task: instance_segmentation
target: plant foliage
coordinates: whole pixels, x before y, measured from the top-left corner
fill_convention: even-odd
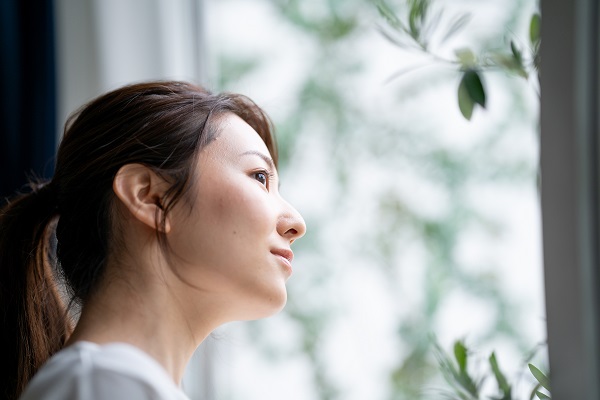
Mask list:
[[[469,366],[469,361],[472,353],[465,345],[463,341],[459,340],[454,343],[454,357],[450,356],[437,344],[435,346],[437,359],[444,377],[451,388],[444,393],[448,399],[459,400],[518,400],[513,393],[513,387],[501,369],[494,351],[487,360],[489,368],[482,375],[482,368],[478,368],[479,376],[474,376]],[[547,375],[542,372],[530,362],[528,367],[537,383],[532,390],[529,400],[535,397],[539,399],[550,399],[550,381]],[[487,379],[494,379],[496,386],[496,394],[490,397],[484,397],[481,392],[481,386]],[[541,392],[542,387],[547,393]]]
[[[510,40],[506,48],[496,49],[487,49],[478,55],[468,48],[459,48],[454,52],[455,58],[449,59],[437,55],[431,47],[433,32],[440,33],[442,38],[438,44],[442,44],[464,28],[473,17],[468,13],[455,15],[445,27],[441,27],[443,9],[439,8],[437,13],[432,12],[432,4],[430,0],[406,0],[406,7],[404,19],[386,0],[376,0],[376,7],[384,22],[379,28],[384,37],[399,48],[417,50],[430,56],[434,62],[443,63],[455,68],[461,76],[458,87],[457,98],[460,111],[465,119],[470,120],[476,107],[485,108],[486,90],[482,80],[482,74],[487,71],[500,70],[527,79],[534,73],[538,73],[540,64],[541,18],[539,13],[535,13],[531,16],[529,26],[529,43],[525,53],[515,40]],[[395,79],[415,69],[404,69],[393,75]]]

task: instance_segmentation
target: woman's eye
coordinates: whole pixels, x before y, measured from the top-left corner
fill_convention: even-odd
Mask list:
[[[262,184],[266,186],[268,181],[267,174],[264,172],[258,172],[254,173],[254,178]]]

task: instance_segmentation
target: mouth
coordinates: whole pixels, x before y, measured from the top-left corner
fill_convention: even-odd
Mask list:
[[[275,250],[271,250],[271,253],[279,257],[281,257],[291,268],[292,259],[293,261],[294,256],[293,252],[291,250],[283,249],[273,249]]]

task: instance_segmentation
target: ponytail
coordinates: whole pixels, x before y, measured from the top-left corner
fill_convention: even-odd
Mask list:
[[[2,324],[0,342],[3,347],[0,360],[0,398],[16,399],[34,374],[47,359],[63,347],[72,330],[69,318],[58,289],[57,274],[69,295],[69,304],[84,305],[94,291],[106,270],[109,253],[119,254],[123,245],[114,208],[113,179],[123,165],[137,163],[147,166],[172,182],[167,198],[166,211],[188,196],[193,185],[197,156],[220,132],[220,116],[233,112],[245,121],[259,134],[277,164],[275,141],[269,119],[259,107],[246,97],[234,94],[213,94],[203,88],[183,82],[164,81],[134,84],[112,91],[95,99],[69,118],[57,153],[54,177],[48,185],[32,185],[30,193],[19,195],[4,207],[0,206],[0,320]],[[158,232],[165,254],[169,255],[167,239]]]
[[[43,363],[63,346],[71,331],[70,322],[67,316],[66,308],[59,294],[56,276],[56,258],[51,253],[50,239],[52,222],[57,213],[53,184],[41,185],[32,184],[32,192],[19,195],[0,209],[0,314],[3,338],[2,343],[4,356],[0,358],[0,368],[3,372],[0,382],[1,398],[12,399],[18,398],[28,382]]]

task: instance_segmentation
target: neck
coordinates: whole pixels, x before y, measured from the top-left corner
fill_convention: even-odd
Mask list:
[[[140,273],[140,266],[125,268],[120,264],[118,268],[107,268],[107,275],[100,286],[85,304],[82,310],[80,319],[67,345],[77,341],[89,341],[101,344],[113,342],[123,342],[136,346],[158,361],[171,376],[176,384],[180,384],[186,366],[197,346],[220,324],[219,319],[200,311],[212,309],[205,303],[193,301],[183,295],[187,292],[181,288],[182,282],[171,278],[164,270],[155,277],[149,276],[147,267]],[[124,276],[128,271],[136,277]],[[111,276],[110,272],[116,270],[120,272]]]

